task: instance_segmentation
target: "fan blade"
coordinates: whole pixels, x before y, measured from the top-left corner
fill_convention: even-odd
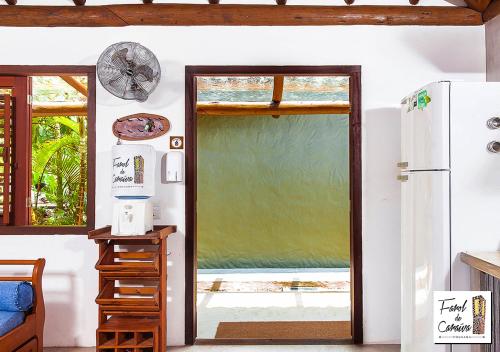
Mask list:
[[[139,65],[141,66],[137,66],[134,70],[133,77],[138,81],[142,82],[147,81],[152,82],[155,77],[154,71],[153,70],[150,66],[144,65]]]
[[[113,87],[116,88],[118,87],[118,84],[116,84],[124,79],[124,77],[120,75],[113,78],[108,81],[108,84]]]
[[[135,99],[140,102],[143,102],[147,100],[148,98],[148,96],[146,92],[144,91],[139,92],[138,90],[135,95]]]
[[[129,91],[134,95],[135,99],[141,102],[143,102],[147,100],[149,94],[143,86],[133,78],[132,79],[132,84],[130,85],[130,89]]]
[[[115,66],[121,70],[127,70],[129,67],[127,60],[127,58],[128,48],[124,48],[115,52],[111,57],[111,61]]]
[[[112,93],[118,96],[123,98],[124,97],[126,93],[125,94],[128,79],[121,75],[119,75],[114,78],[109,80],[108,82],[108,86],[112,89]]]

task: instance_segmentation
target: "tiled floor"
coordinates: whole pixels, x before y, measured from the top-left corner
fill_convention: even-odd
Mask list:
[[[400,348],[399,345],[375,345],[353,346],[342,345],[332,346],[271,346],[198,346],[172,347],[168,348],[168,352],[286,352],[367,352],[399,352]],[[45,348],[44,352],[94,352],[95,348]]]

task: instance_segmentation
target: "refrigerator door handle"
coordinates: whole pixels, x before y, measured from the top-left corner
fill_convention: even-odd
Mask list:
[[[398,162],[397,165],[398,168],[407,168],[408,166],[408,162]]]
[[[407,182],[408,180],[408,175],[398,175],[397,178],[398,181],[403,182]]]
[[[492,153],[499,153],[500,151],[500,142],[497,141],[493,141],[487,144],[487,150]]]
[[[500,127],[500,117],[491,117],[487,122],[487,127],[490,129],[499,129]]]

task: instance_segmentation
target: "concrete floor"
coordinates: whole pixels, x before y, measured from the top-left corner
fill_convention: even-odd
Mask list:
[[[198,287],[222,287],[214,292],[204,290],[197,293],[197,308],[198,338],[215,338],[218,325],[222,322],[279,321],[350,321],[350,299],[349,286],[350,274],[348,269],[315,269],[305,270],[295,269],[258,271],[264,269],[198,271]],[[313,291],[289,291],[286,286],[279,292],[256,292],[256,288],[252,284],[259,283],[260,289],[266,282],[276,284],[288,282],[321,283],[328,283],[330,288]]]
[[[285,346],[279,346],[275,345],[271,346],[221,346],[223,345],[215,346],[197,346],[171,347],[167,348],[167,352],[286,352],[368,352],[400,352],[400,345],[374,345],[352,346],[347,345],[325,346],[316,345],[310,346],[293,346],[289,345]],[[44,352],[94,352],[95,348],[44,348]]]

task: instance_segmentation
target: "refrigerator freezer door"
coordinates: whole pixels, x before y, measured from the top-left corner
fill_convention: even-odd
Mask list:
[[[404,99],[401,106],[402,148],[401,152],[402,156],[400,166],[408,170],[445,170],[449,169],[449,127],[450,122],[449,105],[449,96],[450,82],[431,83],[430,84]]]
[[[433,344],[433,318],[432,303],[433,291],[450,290],[450,237],[449,214],[449,171],[418,171],[405,173],[406,178],[400,178],[402,187],[401,250],[402,267],[401,272],[402,287],[401,318],[401,352],[446,352],[451,348],[447,345]]]

